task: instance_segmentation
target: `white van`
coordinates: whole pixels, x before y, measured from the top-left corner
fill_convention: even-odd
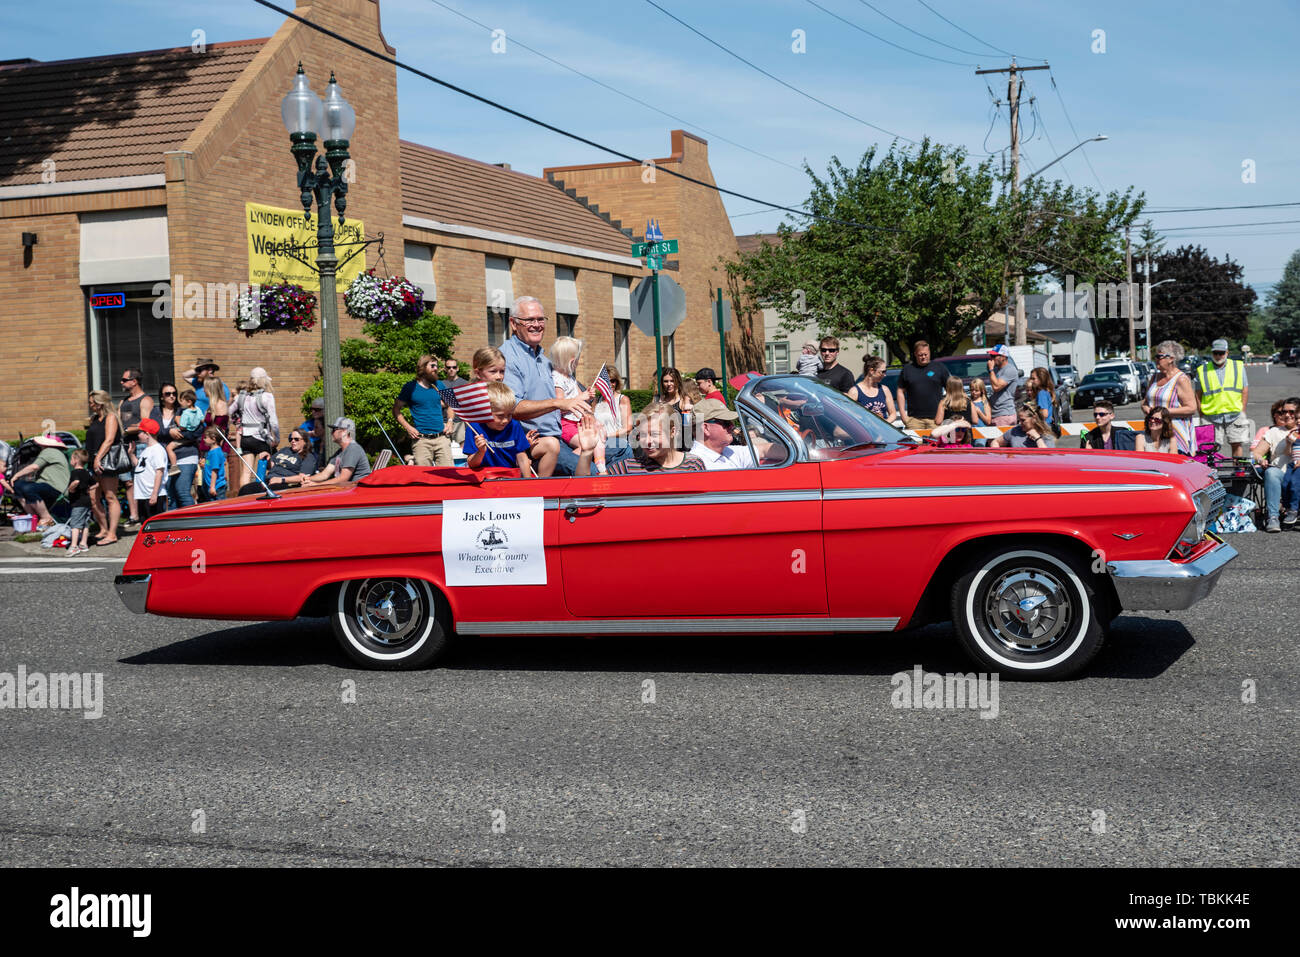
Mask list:
[[[1142,396],[1143,386],[1143,377],[1141,372],[1131,360],[1121,358],[1099,362],[1094,368],[1093,373],[1112,371],[1119,373],[1127,392],[1126,402],[1131,402]]]

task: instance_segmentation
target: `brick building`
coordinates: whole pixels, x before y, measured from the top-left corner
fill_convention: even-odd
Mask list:
[[[603,361],[620,368],[631,387],[648,387],[653,379],[654,343],[628,323],[630,291],[647,273],[628,247],[651,215],[682,245],[677,279],[687,291],[688,315],[669,347],[683,372],[718,363],[717,337],[710,324],[709,289],[718,283],[717,257],[735,255],[736,243],[718,193],[658,173],[656,184],[643,184],[636,164],[551,168],[543,179],[399,139],[395,68],[290,19],[269,38],[50,63],[0,62],[0,96],[20,107],[12,136],[0,144],[0,377],[0,437],[33,432],[47,415],[66,429],[85,421],[85,392],[101,387],[118,396],[121,369],[139,364],[150,394],[201,356],[215,356],[228,384],[245,377],[254,365],[264,365],[274,378],[283,433],[297,423],[300,395],[318,374],[319,331],[242,335],[217,290],[250,280],[246,202],[300,210],[280,104],[300,60],[318,94],[332,69],[357,113],[347,218],[362,222],[367,239],[385,234],[384,268],[420,283],[437,311],[451,316],[462,331],[455,347],[459,359],[506,334],[504,310],[517,295],[535,295],[555,319],[547,336],[567,333],[586,339],[588,375]],[[394,55],[383,37],[378,0],[299,0],[314,23]],[[712,183],[704,141],[674,130],[672,156],[658,161]],[[91,296],[122,292],[122,308],[95,308]],[[359,336],[362,324],[345,315],[340,292],[341,335]],[[379,266],[374,245],[367,250],[367,266]],[[171,291],[171,310],[158,304]]]

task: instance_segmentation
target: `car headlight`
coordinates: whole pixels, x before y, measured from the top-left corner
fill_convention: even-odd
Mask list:
[[[1221,483],[1216,482],[1194,493],[1193,500],[1196,510],[1194,515],[1180,536],[1179,546],[1194,546],[1204,538],[1206,530],[1219,516],[1226,493]]]

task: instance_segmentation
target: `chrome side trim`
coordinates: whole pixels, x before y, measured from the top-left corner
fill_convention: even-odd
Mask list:
[[[146,603],[151,580],[151,574],[142,575],[116,575],[114,581],[115,589],[119,597],[128,610],[137,614],[142,614],[146,612]]]
[[[1183,563],[1161,560],[1111,561],[1107,566],[1120,601],[1121,607],[1128,610],[1185,610],[1207,596],[1212,591],[1223,568],[1238,555],[1237,549],[1221,541],[1217,547],[1194,561]]]
[[[864,488],[826,489],[823,494],[825,500],[848,500],[909,498],[1060,494],[1082,494],[1108,492],[1149,491],[1168,490],[1169,485],[1130,484],[1100,485],[1072,485],[986,486],[978,487],[943,486],[890,488]]]
[[[275,511],[258,514],[243,513],[212,516],[161,518],[150,522],[147,530],[160,532],[260,525],[287,524],[315,521],[334,521],[379,518],[408,517],[420,517],[443,514],[442,502],[417,505],[380,505],[360,507],[321,509],[304,509],[293,511]],[[555,510],[558,506],[558,499],[546,499],[543,510]]]
[[[226,515],[161,518],[148,521],[146,532],[160,532],[312,522],[438,515],[442,513],[442,503],[418,505],[371,506],[342,508],[308,508],[293,510],[276,510],[259,513],[239,513]]]
[[[607,508],[615,508],[690,505],[761,504],[780,502],[821,501],[821,489],[786,489],[759,492],[725,491],[703,491],[698,493],[613,495],[607,497],[595,495],[559,499],[559,507],[593,508],[599,506]]]
[[[647,619],[579,619],[564,621],[523,621],[457,622],[455,628],[458,634],[494,635],[529,634],[548,635],[571,634],[644,634],[656,633],[666,629],[678,633],[701,634],[720,634],[857,631],[870,632],[893,631],[897,626],[899,618],[846,618],[804,617],[783,619],[733,618]]]

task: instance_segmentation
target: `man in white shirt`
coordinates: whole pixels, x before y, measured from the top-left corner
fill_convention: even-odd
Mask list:
[[[704,399],[693,406],[697,438],[689,452],[703,461],[707,470],[720,470],[754,468],[755,463],[749,449],[745,446],[731,445],[738,414],[716,399]]]

